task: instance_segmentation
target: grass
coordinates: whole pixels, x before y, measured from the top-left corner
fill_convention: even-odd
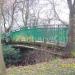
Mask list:
[[[40,64],[26,66],[12,67],[7,69],[7,73],[9,73],[6,75],[75,75],[75,66],[74,62],[75,64],[75,59],[57,59],[53,60],[50,62],[38,63]]]

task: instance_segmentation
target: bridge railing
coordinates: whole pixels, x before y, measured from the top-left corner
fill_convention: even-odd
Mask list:
[[[19,31],[11,32],[10,35],[11,40],[17,42],[39,42],[52,43],[66,45],[68,41],[68,25],[43,25],[39,26],[31,27],[26,27],[25,29],[25,27],[20,29]]]

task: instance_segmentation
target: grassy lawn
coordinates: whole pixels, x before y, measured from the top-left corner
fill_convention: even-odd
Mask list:
[[[40,64],[26,66],[12,67],[7,69],[7,73],[9,73],[6,75],[75,75],[75,59],[71,58],[72,59],[57,59],[53,60],[50,62],[38,63]]]

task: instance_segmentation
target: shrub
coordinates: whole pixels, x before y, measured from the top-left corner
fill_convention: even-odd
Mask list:
[[[14,65],[15,63],[15,65],[21,61],[21,58],[22,56],[19,49],[15,49],[11,47],[13,46],[8,45],[4,45],[6,46],[3,46],[3,52],[4,58],[6,65]]]

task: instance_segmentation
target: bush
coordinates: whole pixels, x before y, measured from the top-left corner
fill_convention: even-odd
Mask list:
[[[4,46],[3,47],[3,52],[4,58],[6,65],[15,65],[21,61],[21,58],[22,56],[19,49],[15,49],[11,47],[13,46],[6,45]]]

